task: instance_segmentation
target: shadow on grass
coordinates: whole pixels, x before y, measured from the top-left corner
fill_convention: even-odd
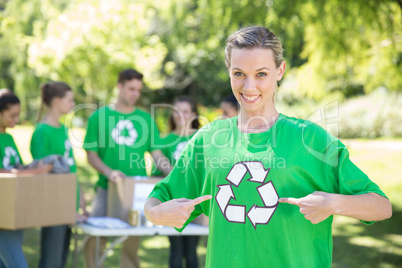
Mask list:
[[[333,262],[333,267],[402,267],[402,233],[401,229],[402,223],[402,210],[394,210],[393,215],[390,219],[383,221],[377,222],[371,225],[366,225],[358,221],[355,221],[336,225],[336,234],[333,238],[334,243]]]

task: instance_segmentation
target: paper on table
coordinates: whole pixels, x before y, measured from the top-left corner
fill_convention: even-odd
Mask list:
[[[89,217],[86,221],[86,223],[99,228],[114,229],[119,229],[132,228],[132,226],[125,222],[117,218],[107,217]]]
[[[137,210],[143,211],[144,206],[147,199],[149,195],[152,191],[155,185],[156,184],[146,183],[138,183],[134,184],[134,189],[133,202],[132,209]]]

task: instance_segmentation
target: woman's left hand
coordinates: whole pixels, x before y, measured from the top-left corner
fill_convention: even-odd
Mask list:
[[[326,219],[330,216],[334,214],[333,209],[333,194],[317,191],[313,192],[313,193],[306,196],[302,198],[280,198],[278,202],[285,203],[295,205],[299,207],[301,212],[307,220],[309,220],[314,224],[320,223]]]

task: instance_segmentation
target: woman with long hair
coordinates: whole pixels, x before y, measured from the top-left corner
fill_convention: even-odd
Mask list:
[[[200,126],[197,104],[193,99],[187,96],[178,96],[173,103],[173,110],[169,118],[170,132],[166,137],[162,139],[161,145],[163,154],[167,157],[172,165],[174,165],[178,159],[182,151],[188,142],[194,135]],[[198,260],[196,250],[200,236],[169,236],[170,246],[170,253],[169,264],[170,268],[181,268],[183,257],[186,261],[186,268],[198,268]]]
[[[32,136],[30,149],[33,159],[39,159],[54,154],[63,156],[70,167],[70,172],[76,173],[76,165],[73,154],[72,146],[68,137],[68,129],[60,122],[60,118],[71,110],[75,106],[73,90],[66,83],[60,82],[49,82],[42,85],[41,90],[42,103],[38,117],[40,121],[36,126]],[[52,268],[56,267],[60,268],[65,266],[67,259],[71,234],[71,228],[67,225],[62,225],[58,226],[44,227],[41,230],[41,253],[40,257],[39,268]],[[80,194],[78,180],[77,182],[77,212],[80,205],[84,213],[84,218],[87,213],[85,207],[85,202]],[[47,109],[45,114],[42,119],[43,108]],[[81,220],[81,216],[77,213],[77,218]]]

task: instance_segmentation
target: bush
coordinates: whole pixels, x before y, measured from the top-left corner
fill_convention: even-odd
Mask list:
[[[379,90],[368,95],[345,99],[339,95],[328,95],[325,100],[318,103],[308,99],[300,99],[290,104],[281,98],[276,104],[278,111],[287,115],[310,120],[318,124],[329,131],[334,135],[340,138],[364,138],[393,137],[402,137],[402,93],[390,93]]]
[[[340,105],[339,132],[339,137],[344,138],[366,138],[389,137],[402,137],[402,94],[392,93],[387,94],[379,92],[375,92],[371,94],[361,97],[351,99]]]

